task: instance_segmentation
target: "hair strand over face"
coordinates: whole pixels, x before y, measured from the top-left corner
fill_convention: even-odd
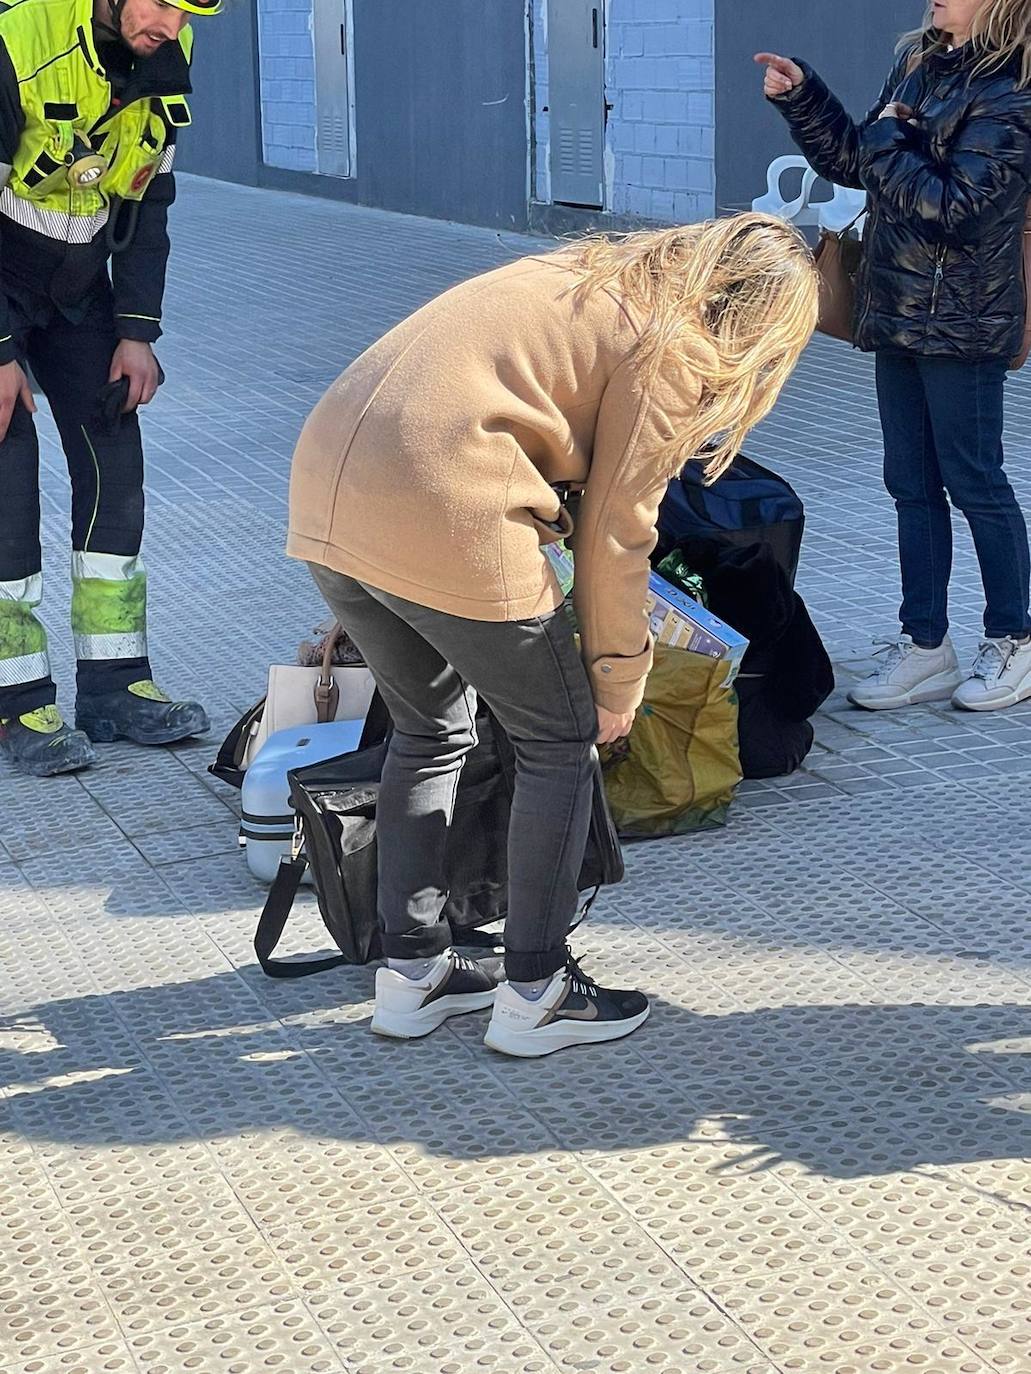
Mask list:
[[[1031,86],[1031,0],[985,0],[973,19],[970,41],[977,55],[975,74],[989,74],[1009,64],[1013,58],[1019,56],[1021,67],[1018,85],[1021,89]],[[928,6],[923,27],[904,34],[898,43],[899,51],[910,53],[909,70],[914,71],[928,55],[946,50],[951,35],[935,27],[933,4]]]
[[[671,229],[588,239],[563,250],[581,276],[580,290],[611,289],[644,321],[635,355],[646,383],[681,366],[701,389],[701,397],[687,433],[678,433],[662,454],[650,455],[671,476],[705,449],[707,474],[713,480],[731,464],[749,430],[768,414],[813,332],[818,311],[819,280],[809,246],[794,227],[777,217],[748,213]]]

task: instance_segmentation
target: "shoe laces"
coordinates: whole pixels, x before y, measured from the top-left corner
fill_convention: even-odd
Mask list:
[[[884,654],[883,660],[877,665],[874,676],[879,680],[886,679],[903,660],[908,657],[913,647],[909,640],[895,639],[877,639],[873,640],[874,650],[874,658]]]
[[[481,966],[478,961],[472,958],[458,953],[453,950],[451,952],[451,958],[453,966],[467,971],[482,971]]]
[[[970,675],[974,678],[988,682],[996,681],[1005,670],[1016,648],[1016,643],[1011,638],[982,640]]]
[[[567,945],[566,950],[566,974],[571,988],[578,993],[586,997],[594,998],[598,996],[599,986],[594,980],[584,973]]]

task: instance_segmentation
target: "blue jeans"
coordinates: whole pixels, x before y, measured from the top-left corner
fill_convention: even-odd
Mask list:
[[[385,955],[398,958],[432,957],[451,944],[450,926],[442,916],[447,838],[462,764],[476,742],[475,713],[479,693],[508,733],[515,756],[515,785],[508,836],[508,911],[505,926],[505,968],[509,978],[527,982],[552,976],[566,961],[566,938],[579,906],[578,881],[586,848],[591,811],[597,715],[590,686],[565,612],[525,621],[485,622],[460,618],[414,604],[313,563],[311,571],[331,610],[359,647],[395,723],[377,801],[378,905]]]
[[[950,503],[965,516],[972,533],[986,595],[985,632],[990,638],[1023,637],[1030,631],[1029,588],[1031,565],[1025,520],[1003,469],[1003,391],[1007,365],[1001,361],[976,362],[882,352],[876,358],[877,393],[885,448],[884,481],[897,507],[903,599],[900,615],[903,630],[921,647],[937,647],[948,632],[947,600],[953,553]]]

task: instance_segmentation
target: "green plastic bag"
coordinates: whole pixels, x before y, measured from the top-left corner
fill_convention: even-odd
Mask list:
[[[727,663],[698,654],[657,644],[642,706],[627,740],[602,751],[606,792],[615,824],[622,838],[655,837],[723,826],[741,776],[738,748],[736,694],[725,686]]]

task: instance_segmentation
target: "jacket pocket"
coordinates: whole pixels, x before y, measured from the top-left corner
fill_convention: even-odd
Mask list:
[[[537,530],[539,541],[542,546],[560,541],[571,536],[574,530],[574,521],[566,508],[560,504],[558,515],[554,521],[550,521],[536,512],[531,510],[529,514]]]

